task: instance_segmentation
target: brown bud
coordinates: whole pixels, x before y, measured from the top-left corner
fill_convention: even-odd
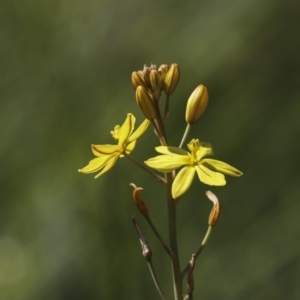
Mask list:
[[[157,100],[160,98],[161,85],[161,81],[159,72],[156,70],[151,70],[150,73],[150,80],[153,93],[154,98]]]
[[[161,83],[161,90],[165,89],[164,88],[164,81],[167,73],[169,69],[169,66],[165,64],[163,64],[159,67],[158,71],[160,75]]]
[[[148,120],[152,120],[156,118],[156,112],[151,96],[143,86],[138,86],[136,90],[136,100],[138,105]]]
[[[187,123],[192,124],[196,122],[197,122],[200,117],[204,112],[206,109],[208,103],[209,95],[208,97],[208,92],[205,86],[201,84],[196,88],[190,96],[187,102],[185,118]]]
[[[140,195],[140,191],[141,191],[144,189],[140,187],[136,187],[136,185],[132,183],[130,185],[134,188],[133,193],[133,199],[136,206],[139,211],[143,216],[147,216],[149,212],[147,207],[146,206],[144,202],[141,198]]]
[[[143,79],[142,73],[141,73],[134,71],[131,76],[131,81],[133,85],[133,86],[135,89],[139,86],[145,86],[145,83]]]
[[[213,203],[213,207],[209,216],[208,223],[210,226],[214,226],[216,223],[219,217],[220,213],[220,205],[218,200],[215,194],[214,195],[211,191],[207,191],[206,194],[210,201],[211,200]]]
[[[151,260],[152,256],[152,252],[146,240],[141,240],[140,238],[140,245],[141,243],[143,257],[147,260]]]
[[[152,257],[152,252],[145,237],[144,236],[141,231],[134,216],[132,218],[134,226],[135,226],[139,239],[141,245],[143,257],[148,261],[150,261]],[[134,183],[133,185],[132,183],[131,185],[135,187]]]
[[[191,293],[194,291],[194,280],[193,273],[195,265],[196,257],[194,253],[192,256],[192,258],[189,263],[190,264],[190,268],[187,275],[187,290],[190,294]]]
[[[178,83],[180,76],[180,70],[178,64],[175,63],[171,65],[165,77],[164,84],[164,90],[167,95],[171,95],[174,91]]]
[[[143,78],[146,85],[146,87],[151,88],[150,77],[150,69],[151,68],[144,66],[144,68],[142,72],[143,74]]]

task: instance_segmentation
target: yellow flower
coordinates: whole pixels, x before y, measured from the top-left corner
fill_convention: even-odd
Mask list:
[[[122,126],[117,125],[111,133],[113,137],[118,141],[118,145],[112,145],[108,144],[104,145],[92,145],[92,150],[93,154],[98,157],[91,160],[88,165],[78,171],[86,174],[95,172],[100,171],[95,177],[96,178],[100,176],[104,173],[111,169],[115,164],[119,157],[123,157],[125,153],[128,154],[134,149],[137,139],[144,133],[150,123],[147,119],[139,126],[135,132],[133,132],[136,118],[129,112],[125,121]]]
[[[222,186],[226,184],[225,176],[222,174],[238,177],[242,175],[243,173],[237,169],[226,163],[218,160],[203,158],[203,157],[214,154],[212,148],[208,143],[199,143],[199,139],[194,139],[187,145],[191,153],[180,148],[174,147],[160,146],[155,148],[157,152],[163,154],[145,161],[145,164],[161,172],[166,173],[170,172],[180,167],[183,167],[178,173],[172,185],[172,195],[174,199],[179,197],[186,192],[191,185],[193,179],[196,172],[199,178],[199,180],[208,185]]]

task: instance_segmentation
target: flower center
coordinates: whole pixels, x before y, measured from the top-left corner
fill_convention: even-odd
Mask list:
[[[192,159],[192,163],[193,165],[197,164],[198,161],[197,156],[196,154],[198,150],[199,150],[201,146],[200,147],[200,143],[198,139],[193,139],[188,145],[188,147],[191,153]]]
[[[114,130],[110,132],[112,136],[115,140],[118,140],[119,138],[119,132],[120,126],[118,125],[117,124],[114,128]]]

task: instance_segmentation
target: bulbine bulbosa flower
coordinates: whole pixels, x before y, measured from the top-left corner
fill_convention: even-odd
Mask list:
[[[226,184],[225,176],[222,174],[238,177],[242,175],[243,173],[237,169],[226,163],[218,160],[210,159],[203,157],[214,154],[212,148],[209,144],[204,143],[200,143],[198,139],[193,139],[188,145],[190,152],[177,147],[161,146],[155,148],[157,152],[164,154],[148,159],[145,163],[146,165],[159,171],[165,173],[171,172],[179,167],[183,167],[176,176],[172,186],[172,195],[175,200],[187,191],[191,184],[196,172],[200,181],[208,185],[217,186],[222,186]]]
[[[96,172],[101,171],[94,177],[96,178],[100,176],[109,170],[114,166],[117,161],[119,157],[123,157],[125,154],[129,154],[134,148],[137,140],[145,131],[150,123],[147,119],[143,121],[141,125],[133,132],[136,119],[132,113],[128,113],[125,121],[122,126],[117,125],[111,133],[114,139],[118,141],[117,145],[106,144],[104,145],[92,145],[92,151],[96,158],[92,159],[87,166],[77,171],[87,174]]]

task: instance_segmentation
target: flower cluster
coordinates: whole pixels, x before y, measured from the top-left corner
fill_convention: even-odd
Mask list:
[[[181,167],[183,168],[176,175],[172,184],[172,197],[175,199],[183,195],[191,185],[196,172],[200,181],[207,185],[222,186],[226,184],[225,175],[237,177],[241,176],[242,172],[228,164],[218,160],[211,159],[206,157],[213,154],[212,145],[205,143],[200,143],[198,139],[192,139],[188,146],[189,151],[183,150],[182,147],[191,126],[197,122],[206,109],[209,97],[206,87],[202,84],[196,87],[187,102],[185,117],[187,128],[179,147],[169,146],[167,142],[166,130],[164,124],[169,116],[169,98],[173,93],[178,83],[180,76],[179,66],[175,63],[170,66],[163,64],[158,68],[154,65],[132,73],[131,80],[135,90],[137,103],[146,118],[134,133],[135,117],[129,112],[125,121],[121,127],[117,125],[111,133],[113,137],[118,141],[117,145],[92,145],[92,152],[97,157],[90,161],[87,166],[78,171],[86,174],[101,171],[94,177],[98,177],[112,168],[115,164],[119,157],[128,156],[135,147],[136,141],[145,131],[151,122],[158,137],[161,145],[155,148],[157,152],[162,154],[145,161],[146,166],[163,173],[169,173]],[[159,102],[164,91],[166,97],[166,101],[163,117],[161,112]]]

